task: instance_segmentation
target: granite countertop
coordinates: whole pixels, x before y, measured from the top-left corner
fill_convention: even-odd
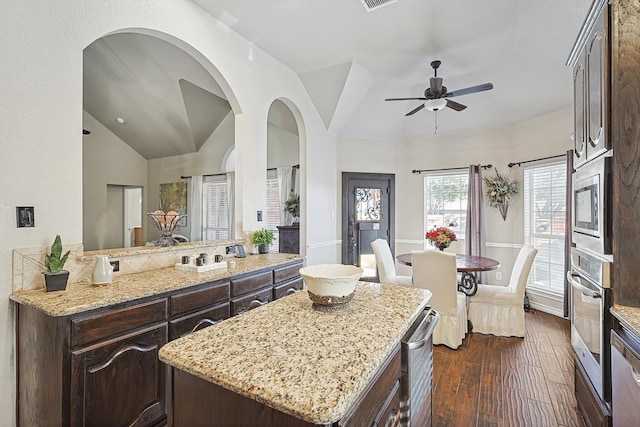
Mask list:
[[[315,310],[305,290],[278,300],[166,344],[159,352],[160,360],[176,368],[308,422],[319,424],[329,424],[341,419],[359,394],[367,385],[425,306],[431,295],[430,291],[399,286],[360,282],[350,307],[342,311],[324,312]]]
[[[622,323],[628,328],[640,339],[640,308],[636,307],[632,307],[619,305],[614,305],[610,310],[613,315]]]
[[[100,286],[95,286],[91,284],[69,283],[65,291],[47,292],[43,289],[19,290],[14,292],[10,295],[10,299],[16,302],[34,307],[41,310],[51,316],[65,316],[164,293],[188,287],[290,262],[303,259],[300,255],[292,254],[249,255],[245,258],[226,258],[226,260],[236,260],[235,268],[218,269],[200,273],[180,271],[172,267],[125,275],[115,275],[112,284]]]

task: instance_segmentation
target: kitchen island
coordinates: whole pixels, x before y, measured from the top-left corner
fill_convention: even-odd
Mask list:
[[[305,290],[168,343],[159,350],[160,360],[172,366],[173,396],[170,418],[175,426],[216,425],[330,425],[351,418],[360,420],[358,412],[383,413],[386,401],[392,401],[400,373],[400,341],[425,308],[432,293],[421,289],[361,282],[349,307],[341,311],[325,312],[315,310]]]

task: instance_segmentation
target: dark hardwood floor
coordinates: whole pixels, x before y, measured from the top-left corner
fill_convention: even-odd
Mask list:
[[[573,363],[574,353],[570,343],[570,321],[534,310],[526,314],[526,338],[508,338],[472,333],[466,336],[460,349],[452,350],[442,345],[434,346],[434,363],[433,426],[585,426],[577,407],[574,394]]]

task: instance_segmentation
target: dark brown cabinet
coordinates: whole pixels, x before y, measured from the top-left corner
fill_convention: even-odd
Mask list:
[[[176,291],[69,316],[51,316],[36,308],[22,304],[16,304],[17,406],[18,426],[46,425],[51,426],[150,426],[171,424],[166,415],[172,388],[167,376],[168,368],[158,360],[158,350],[169,341],[286,295],[289,289],[302,289],[302,283],[298,271],[302,266],[302,259],[284,265],[258,270],[215,282],[205,283]]]
[[[609,127],[609,53],[608,34],[609,10],[606,5],[596,5],[587,22],[590,26],[579,39],[581,48],[579,55],[573,59],[574,111],[574,166],[579,167],[584,163],[600,155],[610,148]]]
[[[73,351],[71,355],[71,426],[136,426],[153,425],[166,419],[166,409],[167,405],[165,392],[166,368],[158,359],[158,351],[167,341],[167,327],[164,323],[140,331]]]
[[[279,253],[287,253],[300,254],[300,233],[299,224],[295,224],[290,226],[277,226],[279,233]]]

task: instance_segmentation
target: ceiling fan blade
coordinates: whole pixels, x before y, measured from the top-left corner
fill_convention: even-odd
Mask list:
[[[406,114],[405,115],[405,116],[409,116],[412,115],[421,110],[424,108],[425,108],[425,104],[421,104],[421,105],[412,110]]]
[[[448,99],[447,98],[447,102],[446,106],[456,111],[461,111],[467,108],[467,106]]]
[[[422,97],[413,97],[411,98],[388,98],[384,100],[387,101],[397,101],[414,100],[425,100],[428,98]]]
[[[449,92],[443,95],[443,97],[452,97],[464,95],[479,92],[493,89],[493,85],[494,84],[490,83],[483,84],[466,88]]]

